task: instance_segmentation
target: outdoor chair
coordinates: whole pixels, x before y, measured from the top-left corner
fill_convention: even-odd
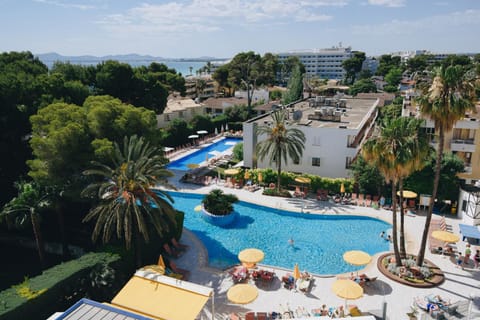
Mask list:
[[[249,312],[245,314],[245,320],[254,320],[256,319],[255,314],[255,312]]]
[[[178,242],[174,237],[173,239],[172,237],[171,242],[173,245],[175,249],[182,251],[186,250],[189,246]]]

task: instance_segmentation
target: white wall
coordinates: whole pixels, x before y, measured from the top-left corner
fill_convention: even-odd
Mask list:
[[[480,199],[478,199],[472,194],[460,188],[460,192],[457,210],[458,216],[464,224],[471,225],[480,225],[480,206],[474,204],[476,203],[480,203]],[[473,215],[474,217],[468,216]],[[476,216],[478,218],[473,218]],[[469,212],[469,215],[466,213]],[[465,211],[463,208],[465,207]],[[465,205],[464,204],[465,201]]]
[[[269,102],[269,94],[268,90],[262,89],[256,89],[253,94],[252,99],[252,104],[257,103],[263,100],[265,104]],[[244,98],[246,103],[247,99],[247,92],[245,91],[235,91],[235,97],[240,98]]]

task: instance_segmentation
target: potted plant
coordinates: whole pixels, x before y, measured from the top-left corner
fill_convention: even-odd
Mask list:
[[[234,203],[238,202],[237,196],[230,194],[225,194],[222,190],[218,189],[214,189],[207,194],[202,201],[202,210],[203,214],[202,217],[209,222],[219,226],[224,226],[229,224],[233,222],[236,216],[233,206]]]

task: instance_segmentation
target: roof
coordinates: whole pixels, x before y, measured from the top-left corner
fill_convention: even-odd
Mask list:
[[[83,298],[76,303],[66,311],[58,317],[54,318],[57,320],[103,320],[107,319],[124,320],[152,320],[152,318],[148,318],[144,316],[128,311],[120,309],[110,305],[103,304],[98,302]]]
[[[386,104],[390,104],[395,98],[395,94],[389,93],[359,93],[354,97],[362,99],[373,99],[378,98],[379,102],[378,106],[381,107],[385,106]]]
[[[243,98],[234,97],[231,97],[227,98],[209,98],[202,102],[206,107],[215,108],[219,108],[232,107],[236,105],[245,105],[247,104],[247,100]]]
[[[357,130],[360,129],[367,117],[373,113],[377,105],[379,99],[367,99],[347,98],[345,99],[341,99],[346,101],[345,113],[342,112],[341,119],[340,121],[335,121],[315,120],[313,116],[322,108],[320,107],[311,107],[309,101],[305,100],[297,103],[291,108],[289,108],[290,113],[288,123],[292,126],[306,126],[314,128],[332,128],[353,129]],[[255,122],[262,125],[267,124],[272,121],[271,114],[265,114],[267,115],[257,117],[246,122]],[[297,115],[300,118],[294,119]]]
[[[195,319],[213,293],[213,289],[192,283],[156,274],[156,273],[145,271],[138,271],[114,298],[111,303],[115,306],[133,311],[154,319],[183,320]]]
[[[194,100],[190,99],[172,99],[167,101],[167,105],[164,111],[164,113],[170,113],[176,111],[186,110],[188,108],[194,108],[201,107],[202,105],[195,102]]]

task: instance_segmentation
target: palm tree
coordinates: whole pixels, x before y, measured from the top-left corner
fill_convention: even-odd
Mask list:
[[[93,161],[93,168],[84,172],[85,175],[93,175],[102,178],[99,182],[92,183],[82,191],[82,195],[91,196],[94,191],[98,200],[98,204],[90,210],[83,220],[85,222],[95,219],[96,221],[92,236],[94,242],[101,235],[104,244],[109,242],[114,232],[117,238],[124,238],[127,250],[133,245],[137,266],[141,264],[141,235],[145,242],[149,241],[149,226],[152,225],[160,237],[172,227],[176,225],[175,216],[175,211],[171,204],[173,200],[167,193],[161,190],[155,190],[151,188],[159,184],[174,189],[174,187],[168,184],[167,177],[174,175],[169,171],[163,168],[164,163],[163,154],[160,148],[153,147],[141,137],[135,135],[129,138],[125,137],[122,146],[115,142],[113,156],[113,167]]]
[[[399,267],[402,263],[401,259],[406,256],[404,233],[404,225],[403,212],[401,209],[400,230],[400,251],[397,236],[397,205],[396,196],[397,184],[400,184],[400,188],[403,192],[403,179],[421,167],[426,153],[425,148],[426,143],[420,143],[424,141],[419,134],[419,129],[422,121],[411,118],[400,117],[391,119],[387,118],[381,123],[379,135],[368,140],[362,148],[362,154],[366,161],[371,161],[377,167],[384,177],[386,181],[391,183],[392,187],[393,210],[392,221],[392,236],[394,252],[397,264]],[[402,204],[403,198],[401,192],[400,202]]]
[[[22,225],[30,220],[34,235],[40,262],[43,268],[46,262],[45,255],[45,251],[43,239],[40,226],[40,211],[50,205],[50,201],[48,199],[49,194],[45,192],[42,192],[41,188],[36,184],[32,182],[20,182],[15,185],[18,190],[18,196],[14,198],[8,203],[4,207],[1,213],[1,215],[6,217],[14,214],[18,224]]]
[[[432,194],[427,213],[423,235],[417,259],[417,265],[422,266],[424,260],[426,245],[433,209],[434,202],[437,194],[444,148],[445,138],[445,134],[453,129],[456,122],[464,117],[467,111],[475,111],[475,100],[474,79],[469,79],[463,67],[459,65],[449,65],[451,66],[437,68],[432,83],[425,94],[418,99],[421,113],[425,115],[433,121],[439,137],[437,150],[434,181]]]
[[[280,190],[282,159],[287,165],[288,158],[292,158],[297,163],[303,154],[304,145],[306,140],[304,133],[300,130],[296,128],[287,128],[285,123],[288,112],[288,110],[280,110],[272,113],[273,125],[271,126],[266,125],[257,127],[256,132],[257,135],[266,135],[266,139],[258,143],[256,147],[256,153],[260,160],[262,160],[268,156],[270,164],[271,163],[275,162],[277,166],[277,192],[281,191]]]

